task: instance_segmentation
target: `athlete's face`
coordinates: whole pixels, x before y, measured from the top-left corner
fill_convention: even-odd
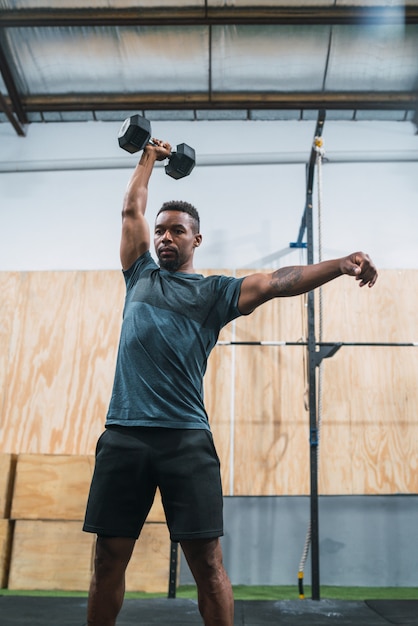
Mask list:
[[[159,260],[160,267],[170,271],[181,271],[186,272],[193,271],[193,259],[194,249],[201,244],[201,235],[193,232],[194,220],[188,213],[181,211],[169,210],[162,212],[157,216],[154,233],[154,242],[155,250]]]

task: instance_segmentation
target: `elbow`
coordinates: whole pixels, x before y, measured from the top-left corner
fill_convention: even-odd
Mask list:
[[[121,212],[122,221],[123,221],[128,218],[133,216],[134,214],[132,207],[126,204],[125,203],[124,205]]]

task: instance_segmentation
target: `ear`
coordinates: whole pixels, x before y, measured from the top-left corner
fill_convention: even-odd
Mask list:
[[[199,247],[202,241],[202,236],[199,232],[199,234],[195,235],[194,244],[193,242],[193,247]]]

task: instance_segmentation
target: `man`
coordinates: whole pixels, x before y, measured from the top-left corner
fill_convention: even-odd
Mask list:
[[[270,273],[256,273],[240,279],[222,276],[204,277],[195,273],[193,265],[194,251],[201,243],[198,212],[186,202],[166,202],[157,215],[154,233],[154,244],[160,267],[151,259],[149,227],[145,218],[148,184],[155,162],[164,160],[171,152],[171,144],[155,139],[144,150],[129,182],[123,205],[120,254],[127,290],[114,384],[105,429],[97,444],[95,467],[83,530],[97,534],[95,562],[88,603],[88,626],[114,626],[123,601],[125,570],[152,503],[157,485],[160,490],[171,539],[180,543],[197,585],[199,607],[205,626],[233,626],[233,599],[231,585],[222,563],[222,555],[219,537],[223,535],[222,496],[219,463],[213,443],[202,398],[203,378],[209,353],[216,344],[220,329],[233,319],[250,313],[261,304],[276,297],[295,296],[309,291],[344,274],[352,275],[362,285],[372,287],[377,279],[376,269],[367,254],[357,252],[346,257],[312,265],[287,267]]]

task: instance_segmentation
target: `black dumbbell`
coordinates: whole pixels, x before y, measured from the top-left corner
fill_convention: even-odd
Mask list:
[[[144,149],[148,142],[152,144],[151,137],[151,123],[144,117],[136,114],[125,120],[120,129],[118,136],[119,146],[123,149],[132,154]],[[165,167],[165,173],[175,179],[180,179],[190,174],[194,167],[196,162],[195,155],[195,150],[183,142],[182,144],[177,145],[176,150],[171,152],[168,163]]]

